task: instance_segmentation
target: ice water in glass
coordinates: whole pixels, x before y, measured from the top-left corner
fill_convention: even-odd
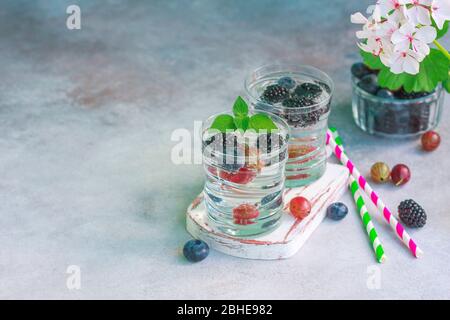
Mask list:
[[[326,169],[327,158],[325,146],[326,142],[326,133],[331,100],[334,86],[332,80],[323,72],[315,68],[307,66],[283,65],[272,65],[258,68],[247,78],[245,86],[248,97],[254,109],[269,112],[279,116],[285,120],[290,126],[289,156],[286,168],[286,186],[291,188],[307,185],[319,179],[324,173]]]

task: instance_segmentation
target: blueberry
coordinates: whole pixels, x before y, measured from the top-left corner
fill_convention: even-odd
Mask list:
[[[372,94],[376,94],[379,89],[378,84],[378,80],[377,75],[373,74],[369,74],[369,75],[364,76],[358,84],[358,87],[367,92]]]
[[[195,239],[189,241],[185,244],[183,249],[183,253],[187,260],[191,261],[192,262],[198,262],[203,260],[208,256],[209,252],[209,246],[204,241]]]
[[[294,88],[296,84],[295,80],[290,77],[283,77],[279,79],[277,83],[281,86],[289,90]]]
[[[342,203],[338,202],[330,205],[327,209],[327,217],[333,220],[337,220],[335,221],[341,220],[347,215],[348,211],[348,209],[346,205]]]
[[[377,96],[379,97],[387,99],[394,99],[395,97],[394,93],[392,91],[385,89],[380,89],[379,91],[378,89]]]
[[[362,79],[363,77],[372,73],[372,70],[367,67],[364,63],[356,63],[352,65],[351,70],[352,75],[359,79]]]
[[[396,97],[400,99],[415,99],[423,97],[428,95],[432,93],[422,92],[409,92],[411,93],[406,92],[403,88],[396,93]]]

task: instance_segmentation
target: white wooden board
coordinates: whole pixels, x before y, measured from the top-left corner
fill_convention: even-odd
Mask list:
[[[348,169],[340,165],[328,164],[325,174],[316,182],[305,187],[286,189],[284,193],[284,213],[279,227],[271,233],[260,237],[242,238],[227,235],[213,228],[209,223],[202,192],[187,209],[187,230],[193,237],[207,242],[211,248],[230,255],[243,258],[271,260],[288,258],[295,254],[303,245],[323,220],[326,214],[326,209],[330,204],[339,200],[347,188],[349,176]],[[311,213],[303,220],[295,219],[288,211],[289,200],[297,196],[302,196],[310,200],[312,207]]]

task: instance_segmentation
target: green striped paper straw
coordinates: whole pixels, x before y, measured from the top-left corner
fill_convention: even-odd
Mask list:
[[[362,221],[372,245],[377,259],[379,263],[384,263],[386,259],[386,256],[382,245],[375,228],[372,222],[371,217],[368,211],[363,198],[358,184],[356,180],[351,175],[350,178],[349,188],[351,191],[356,205],[359,211]],[[333,135],[336,144],[340,146],[342,150],[344,150],[343,143],[335,128],[329,128]]]
[[[358,185],[357,181],[351,176],[349,186],[356,205],[359,211],[361,218],[374,250],[377,259],[379,263],[384,263],[386,260],[386,256],[382,245],[375,228],[372,222],[371,217],[367,209]]]

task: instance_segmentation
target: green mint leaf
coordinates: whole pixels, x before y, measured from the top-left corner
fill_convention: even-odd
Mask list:
[[[249,127],[250,118],[247,116],[237,116],[234,118],[234,122],[237,129],[242,129],[240,130],[246,131]]]
[[[435,27],[436,31],[437,31],[437,35],[436,40],[437,40],[443,37],[448,32],[449,28],[449,21],[446,21],[444,24],[443,28],[441,29],[438,28],[433,18],[432,21],[432,26]]]
[[[256,132],[260,132],[262,130],[266,130],[264,131],[270,132],[278,129],[278,128],[271,118],[265,114],[256,114],[251,117],[250,120],[249,127],[250,129],[254,129]]]
[[[364,62],[370,69],[375,70],[379,70],[384,68],[385,67],[380,58],[379,57],[367,52],[360,50],[360,53],[362,57]]]
[[[224,133],[228,130],[235,130],[236,128],[234,121],[234,119],[231,115],[223,114],[225,115],[220,115],[216,117],[211,126],[210,129],[214,129]]]
[[[386,66],[381,70],[378,76],[378,81],[380,86],[392,90],[396,90],[403,86],[406,92],[430,92],[434,90],[440,82],[448,80],[448,71],[450,66],[450,62],[446,56],[437,49],[431,49],[430,54],[421,62],[419,74],[411,75],[406,73],[398,74],[393,74]]]
[[[233,112],[236,117],[244,117],[248,115],[248,113],[249,109],[247,104],[243,99],[243,98],[239,96],[236,100],[233,107]]]

